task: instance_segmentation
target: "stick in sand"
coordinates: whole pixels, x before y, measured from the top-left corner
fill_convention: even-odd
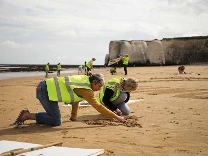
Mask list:
[[[52,143],[44,145],[41,145],[36,147],[24,149],[19,150],[15,151],[17,150],[12,150],[5,152],[1,154],[0,155],[1,156],[12,156],[20,154],[27,152],[33,151],[36,150],[45,148],[57,145],[59,145],[59,146],[63,144],[63,142],[55,142],[57,143]]]

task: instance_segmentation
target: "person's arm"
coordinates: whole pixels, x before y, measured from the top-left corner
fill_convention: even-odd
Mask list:
[[[112,89],[106,88],[103,99],[102,99],[104,104],[111,110],[114,111],[117,109],[116,105],[113,104],[110,100],[114,93],[114,91]]]
[[[76,121],[77,114],[79,103],[77,102],[78,103],[73,103],[72,106],[71,115],[70,120],[72,121]]]
[[[127,96],[126,100],[123,102],[127,103],[129,101],[130,97],[130,93],[128,92],[126,92]]]
[[[99,112],[103,115],[109,118],[115,118],[121,122],[124,122],[125,120],[124,118],[115,114],[115,113],[108,109],[97,101],[96,97],[94,96],[94,92],[91,90],[83,89],[79,88],[75,88],[77,89],[74,89],[75,93],[83,98],[90,104]]]

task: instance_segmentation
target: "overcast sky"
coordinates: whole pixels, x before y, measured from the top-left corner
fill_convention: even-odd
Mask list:
[[[113,40],[149,40],[167,38],[190,36],[204,36],[208,35],[208,0],[32,0],[0,0],[0,64],[45,64],[48,62],[55,64],[59,63],[64,64],[82,64],[86,61],[89,61],[93,56],[97,59],[93,64],[103,65],[104,61],[105,55],[109,53],[109,43]]]

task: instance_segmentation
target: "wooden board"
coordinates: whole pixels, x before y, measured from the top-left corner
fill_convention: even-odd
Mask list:
[[[118,62],[123,58],[115,58],[117,59],[113,59],[108,62],[108,66],[109,66]]]

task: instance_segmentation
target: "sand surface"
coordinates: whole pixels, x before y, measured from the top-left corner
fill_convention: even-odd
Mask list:
[[[120,123],[107,119],[101,115],[92,107],[80,107],[78,113],[78,117],[76,122],[69,122],[71,107],[63,107],[61,102],[60,107],[62,113],[63,123],[60,127],[53,127],[45,125],[38,125],[33,121],[26,121],[24,125],[20,128],[14,128],[13,124],[21,109],[27,108],[32,112],[44,111],[39,102],[35,97],[35,90],[38,83],[45,78],[41,76],[23,78],[19,78],[8,80],[0,80],[0,117],[1,121],[0,128],[0,140],[11,140],[42,144],[46,144],[59,141],[63,141],[63,146],[81,148],[103,148],[105,152],[102,156],[112,155],[115,156],[130,156],[134,155],[147,156],[192,156],[199,155],[201,156],[208,155],[208,66],[185,66],[187,74],[179,75],[177,70],[178,66],[168,66],[164,67],[136,67],[128,68],[128,75],[124,77],[136,77],[139,81],[139,88],[131,94],[131,100],[139,100],[138,102],[130,103],[129,105],[132,111],[125,124]],[[103,68],[95,71],[105,74],[106,81],[113,77],[120,76],[124,76],[123,68],[117,68],[117,75],[111,75],[108,68]]]

